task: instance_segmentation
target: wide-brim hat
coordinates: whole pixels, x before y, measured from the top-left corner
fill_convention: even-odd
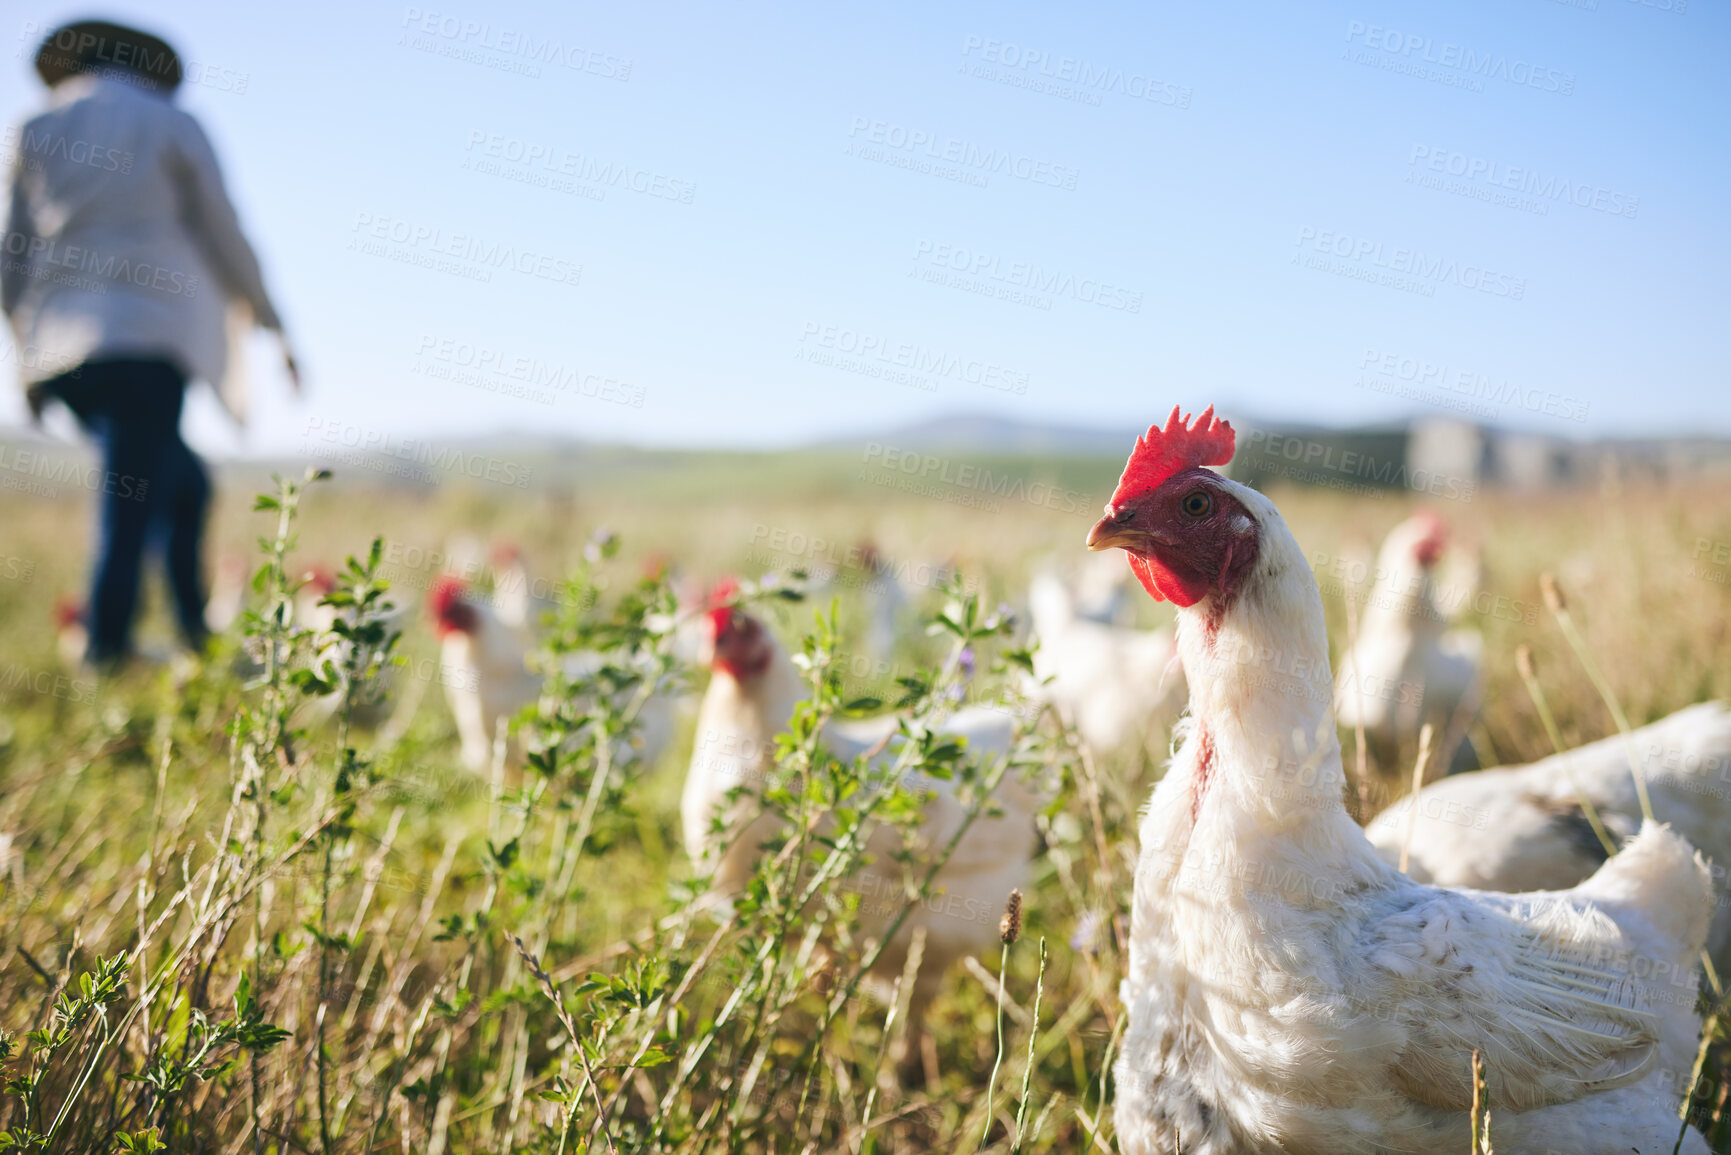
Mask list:
[[[163,91],[173,91],[182,81],[182,64],[174,49],[159,37],[133,28],[105,21],[77,21],[58,28],[43,41],[35,57],[35,70],[47,86],[52,87],[73,76],[88,73],[125,74],[128,78],[143,81]]]

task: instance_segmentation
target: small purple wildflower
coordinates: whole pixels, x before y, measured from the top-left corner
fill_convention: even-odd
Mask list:
[[[1069,942],[1072,950],[1090,953],[1094,952],[1096,938],[1100,920],[1097,912],[1091,909],[1083,912],[1078,919]]]

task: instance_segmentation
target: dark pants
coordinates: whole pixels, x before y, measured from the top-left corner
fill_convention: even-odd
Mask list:
[[[102,450],[104,472],[99,487],[99,548],[86,615],[90,661],[107,662],[126,656],[137,601],[141,566],[147,545],[162,550],[180,629],[190,646],[201,648],[206,637],[201,560],[201,537],[211,490],[205,468],[178,434],[186,380],[173,364],[152,358],[92,361],[43,385],[43,391],[64,401]]]

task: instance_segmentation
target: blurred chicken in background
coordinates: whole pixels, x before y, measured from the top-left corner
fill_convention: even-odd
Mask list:
[[[1356,640],[1340,659],[1336,687],[1336,715],[1341,728],[1354,729],[1362,723],[1371,769],[1383,780],[1385,797],[1398,794],[1424,724],[1431,723],[1441,741],[1431,765],[1454,771],[1474,768],[1478,761],[1465,737],[1478,712],[1483,642],[1477,631],[1447,628],[1451,613],[1469,602],[1476,580],[1472,567],[1447,570],[1440,565],[1448,545],[1448,524],[1428,510],[1408,518],[1390,530],[1378,554],[1369,590],[1362,595]]]
[[[1031,580],[1029,598],[1031,629],[1038,646],[1034,654],[1034,674],[1025,687],[1030,696],[1056,705],[1097,755],[1111,756],[1146,747],[1158,761],[1165,751],[1170,730],[1188,695],[1172,628],[1141,630],[1113,624],[1082,612],[1077,591],[1048,563]],[[1084,567],[1085,588],[1092,588],[1094,612],[1118,617],[1109,583],[1099,580],[1100,566]],[[1116,571],[1129,573],[1125,565],[1107,556]]]

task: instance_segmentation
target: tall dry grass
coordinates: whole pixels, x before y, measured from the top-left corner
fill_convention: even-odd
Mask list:
[[[962,644],[1000,655],[973,694],[1006,693],[1018,641],[989,622],[1045,554],[1078,551],[1088,518],[1044,509],[971,510],[855,489],[738,501],[719,493],[498,496],[462,489],[429,496],[312,486],[285,530],[280,510],[221,505],[214,537],[265,565],[251,630],[194,671],[141,670],[104,685],[55,665],[49,605],[78,586],[80,505],[6,499],[7,554],[31,560],[29,580],[0,580],[0,837],[0,1027],[11,1033],[1,1124],[17,1146],[64,1150],[285,1151],[884,1151],[974,1148],[1078,1151],[1111,1144],[1108,1059],[1116,1042],[1135,822],[1162,752],[1097,763],[1049,718],[1027,729],[1020,758],[1061,768],[1067,787],[1040,825],[1047,846],[1001,981],[990,959],[952,975],[930,1016],[937,1081],[903,1084],[890,1061],[901,1019],[855,982],[875,944],[847,941],[848,889],[798,890],[797,858],[841,879],[858,858],[815,824],[830,787],[867,771],[826,763],[812,739],[824,720],[865,696],[894,699],[913,677],[923,691],[901,707],[911,734],[940,714]],[[839,622],[813,622],[814,605],[762,602],[784,639],[808,638],[814,703],[789,736],[781,792],[788,858],[767,858],[758,904],[728,923],[697,910],[699,884],[679,850],[676,801],[687,743],[658,768],[613,763],[645,694],[683,678],[656,623],[670,605],[664,584],[638,576],[656,554],[695,577],[791,568],[823,559],[766,548],[777,528],[958,567],[972,589],[925,590],[923,614],[948,612],[957,629],[911,635],[890,672],[860,661],[859,590],[842,584]],[[1612,721],[1541,605],[1539,573],[1561,574],[1583,632],[1635,725],[1702,698],[1731,695],[1726,573],[1699,544],[1731,541],[1731,492],[1632,487],[1534,498],[1488,494],[1444,513],[1485,555],[1484,600],[1462,619],[1484,631],[1488,663],[1482,736],[1502,761],[1542,756],[1549,741],[1514,666],[1516,646],[1530,645],[1565,742],[1607,735]],[[476,777],[461,771],[427,632],[414,622],[400,639],[310,637],[285,611],[302,565],[355,554],[342,612],[354,630],[381,623],[380,597],[414,603],[428,574],[391,545],[440,550],[454,525],[518,537],[545,576],[570,581],[547,650],[603,649],[608,671],[584,685],[554,680],[523,731],[540,762]],[[1319,569],[1371,548],[1411,505],[1286,490],[1273,494]],[[1694,1099],[1719,1151],[1728,1151],[1722,1062],[1713,1051]],[[410,708],[390,735],[350,719],[380,675]],[[598,526],[621,532],[619,556],[583,557]],[[1322,575],[1335,646],[1345,643],[1343,600]],[[943,770],[928,748],[896,772]],[[309,698],[325,699],[331,721],[310,721]],[[841,943],[837,963],[823,964],[818,942]],[[955,774],[1010,772],[962,760]],[[370,652],[407,661],[392,674]]]

